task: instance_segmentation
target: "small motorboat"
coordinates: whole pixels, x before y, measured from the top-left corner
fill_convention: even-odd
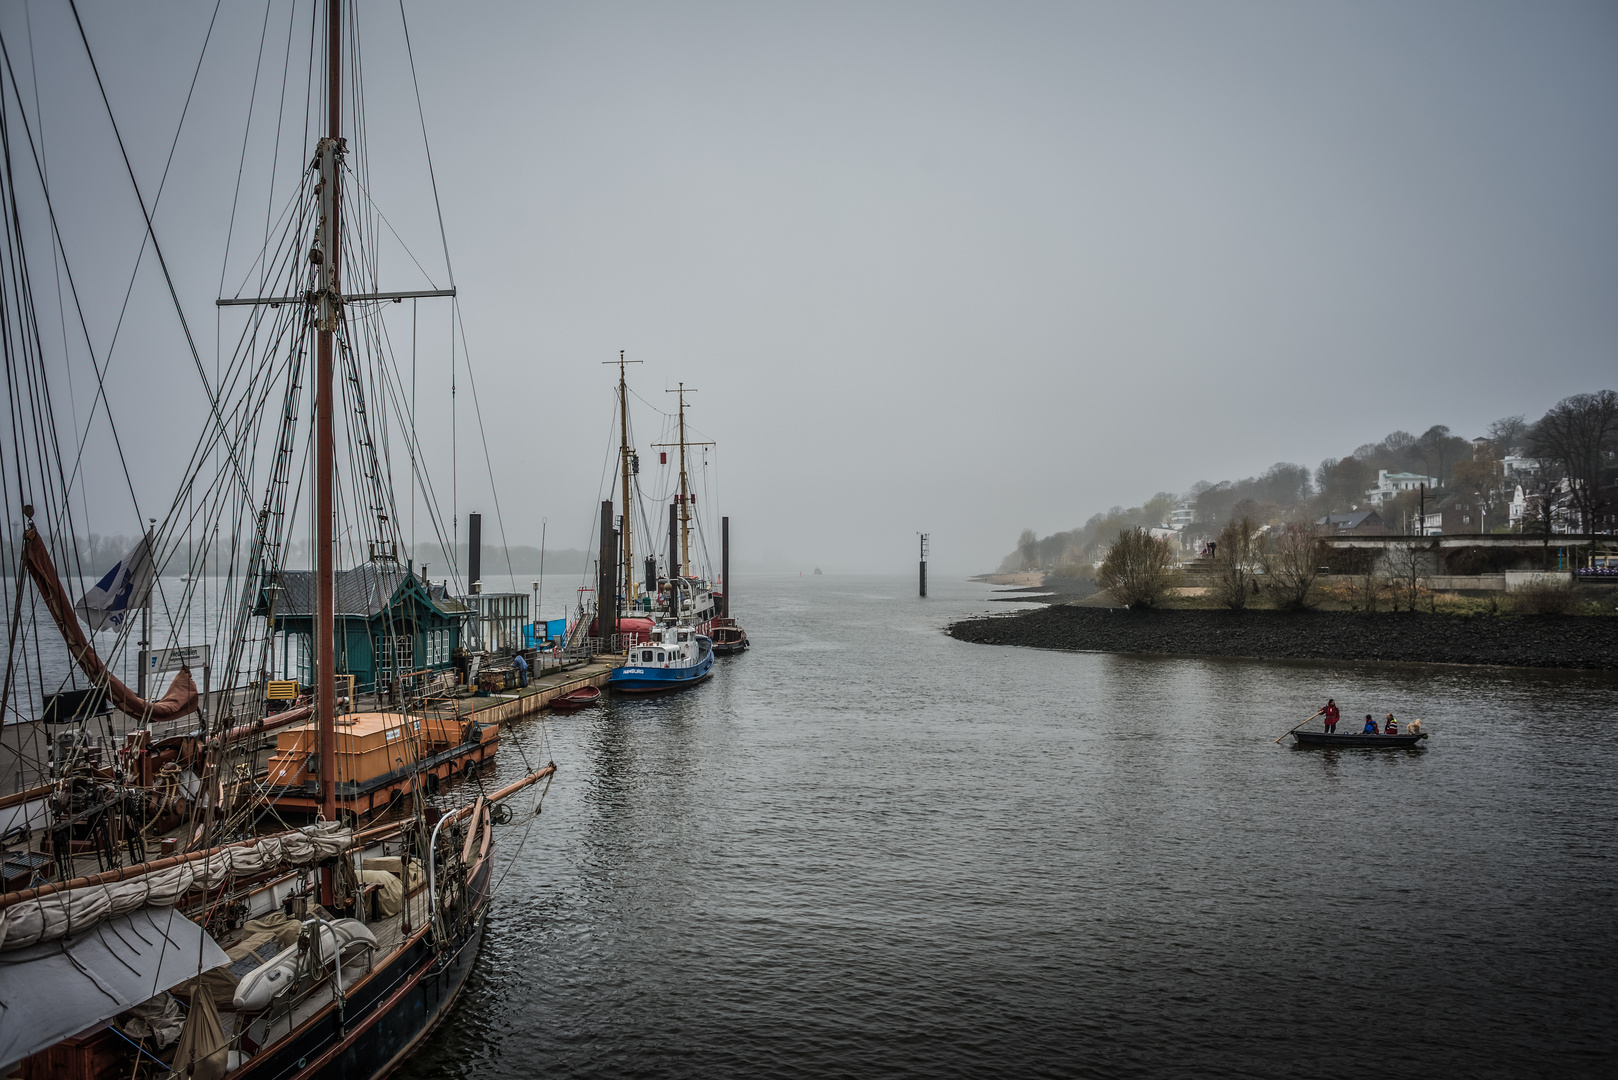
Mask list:
[[[601,696],[601,691],[597,686],[585,685],[574,689],[550,701],[548,706],[554,710],[571,711],[591,706],[599,702]]]
[[[1427,738],[1427,732],[1392,734],[1340,734],[1298,730],[1292,732],[1297,746],[1372,749],[1406,749],[1419,748],[1421,741]]]
[[[732,617],[718,617],[711,621],[711,637],[713,645],[713,652],[718,655],[727,655],[745,651],[750,645],[746,631],[738,625]]]

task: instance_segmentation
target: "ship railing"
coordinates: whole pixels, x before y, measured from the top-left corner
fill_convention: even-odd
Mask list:
[[[560,651],[560,655],[563,660],[587,660],[599,655],[616,655],[624,653],[633,634],[616,634],[605,637],[583,637],[571,643]]]

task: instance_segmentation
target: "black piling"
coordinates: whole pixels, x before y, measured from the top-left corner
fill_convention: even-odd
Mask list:
[[[601,541],[598,565],[597,602],[597,634],[604,642],[617,633],[617,531],[614,527],[613,502],[605,499],[601,505],[600,537]]]
[[[929,534],[923,533],[920,538],[920,574],[919,578],[920,590],[919,595],[924,599],[927,595],[927,560],[929,552]]]
[[[474,512],[468,516],[468,554],[467,571],[468,593],[481,593],[481,514]]]
[[[678,536],[678,517],[677,504],[671,503],[669,509],[668,544],[668,554],[669,578],[676,578],[680,576],[681,570],[679,559]]]

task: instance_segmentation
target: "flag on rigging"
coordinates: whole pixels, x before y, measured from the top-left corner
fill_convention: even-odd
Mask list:
[[[148,537],[143,536],[129,552],[103,576],[97,584],[88,590],[76,609],[86,622],[91,633],[106,629],[120,630],[128,613],[142,606],[153,578],[153,568]]]

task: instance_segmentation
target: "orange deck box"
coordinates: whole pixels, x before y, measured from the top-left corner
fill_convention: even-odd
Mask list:
[[[394,713],[369,712],[339,716],[336,722],[337,765],[336,777],[339,782],[357,782],[363,784],[414,763],[422,753],[421,720]],[[269,761],[267,782],[270,787],[299,786],[318,779],[318,761],[314,751],[318,741],[317,727],[313,722],[289,727],[278,734],[276,751]],[[452,741],[460,741],[458,726]]]

